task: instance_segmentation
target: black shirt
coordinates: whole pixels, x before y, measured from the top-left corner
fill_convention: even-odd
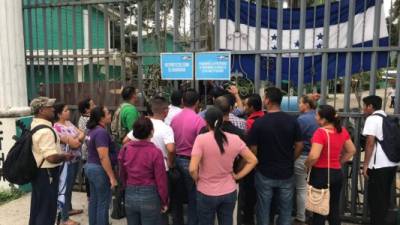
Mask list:
[[[273,179],[287,179],[294,175],[294,146],[295,142],[302,141],[300,128],[296,119],[296,118],[284,112],[277,112],[273,113],[268,113],[264,116],[256,120],[248,136],[248,145],[257,145],[257,157],[259,161],[257,166],[257,170],[266,177]]]

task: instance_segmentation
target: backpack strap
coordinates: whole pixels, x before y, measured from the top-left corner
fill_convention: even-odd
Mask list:
[[[51,130],[53,134],[55,142],[57,142],[57,135],[53,129],[53,128],[47,125],[41,124],[43,125],[39,125],[34,128],[30,131],[32,135],[38,131],[42,129],[43,129],[47,128]],[[45,158],[44,157],[40,164],[38,168],[41,168],[44,162],[45,162]]]
[[[41,124],[43,125],[39,125],[34,128],[30,131],[32,135],[37,132],[37,131],[42,129],[47,128],[51,130],[53,134],[55,142],[57,142],[57,135],[53,129],[53,128],[47,125]]]

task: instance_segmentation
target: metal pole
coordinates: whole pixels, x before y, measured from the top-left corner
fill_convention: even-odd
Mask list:
[[[36,86],[35,81],[34,62],[34,58],[31,58],[30,61],[30,67],[29,65],[30,71],[30,79],[31,77],[30,84],[31,96],[30,96],[32,99],[36,97]],[[33,34],[32,27],[33,29],[32,20],[32,9],[28,9],[28,24],[29,42],[29,50],[30,56],[33,56]],[[28,0],[28,4],[30,5],[31,4],[31,0]]]
[[[215,37],[214,42],[215,40],[214,46],[214,50],[218,51],[220,48],[220,21],[219,23],[220,15],[220,0],[216,0],[215,9],[215,28],[214,35]]]
[[[306,10],[306,0],[301,0],[300,5],[301,3],[300,10],[300,28],[299,43],[300,41],[299,49],[304,49],[305,47],[305,30]],[[297,94],[299,97],[302,96],[304,92],[304,53],[300,53],[299,55],[298,72],[298,81]]]
[[[43,22],[43,30],[44,42],[43,40],[44,48],[44,54],[45,60],[44,58],[45,74],[45,95],[49,97],[50,92],[49,81],[50,83],[49,78],[48,53],[48,45],[47,26],[47,19],[46,8],[43,8],[42,10],[43,18],[42,16]],[[38,48],[39,50],[39,45]]]
[[[352,53],[347,51],[346,58],[345,78],[344,83],[344,112],[349,112],[350,110],[350,94],[351,89],[350,89],[352,70]],[[349,3],[349,14],[347,38],[347,48],[351,48],[353,44],[353,34],[354,22],[355,4],[355,0],[350,0]]]
[[[395,99],[394,112],[395,114],[399,114],[400,112],[400,51],[397,51],[397,71],[396,82]],[[400,32],[399,33],[398,43],[398,47],[400,47]],[[398,32],[399,30],[400,31],[400,25],[400,21],[398,21]]]
[[[327,94],[328,90],[327,88],[328,68],[328,53],[323,53],[322,56],[322,63],[321,80],[321,84],[320,82],[321,88],[321,104],[326,104]],[[324,9],[324,18],[323,39],[323,48],[329,48],[329,35],[330,15],[331,2],[330,0],[326,0],[325,2]]]
[[[256,37],[255,48],[256,50],[260,50],[261,38],[261,16],[262,2],[261,0],[257,0],[256,5]],[[258,93],[260,89],[260,64],[261,57],[260,54],[256,54],[255,57],[255,89],[256,93]]]
[[[201,47],[200,45],[201,29],[200,31],[201,22],[201,18],[200,11],[201,13],[200,5],[200,1],[194,1],[194,5],[195,9],[194,14],[195,12],[195,19],[194,23],[195,29],[195,40],[195,51],[199,51]],[[199,86],[199,81],[196,80],[195,84],[195,88],[198,92],[200,91]],[[203,83],[205,84],[205,80]]]
[[[76,55],[77,55],[77,41],[76,22],[76,6],[73,6],[72,9],[72,38],[73,54]],[[75,99],[79,99],[78,92],[78,58],[74,57],[73,59],[73,63],[74,69],[73,68],[74,78],[74,95]],[[84,48],[84,44],[82,42],[82,49]]]
[[[126,82],[125,61],[126,48],[125,47],[125,10],[124,3],[120,3],[119,10],[120,8],[120,34],[121,52],[121,77],[123,85],[125,86]],[[89,19],[90,21],[90,18]]]
[[[381,6],[382,0],[375,0],[375,6],[373,34],[373,47],[378,47],[379,45],[380,24],[381,10]],[[370,85],[369,94],[371,95],[375,95],[376,91],[376,87],[377,59],[377,53],[378,52],[374,51],[372,53],[371,60],[370,81]]]
[[[109,68],[110,63],[109,52],[109,28],[110,30],[109,25],[110,19],[108,13],[105,13],[104,18],[104,37],[105,53],[106,57],[105,58],[105,71],[106,87],[106,91],[108,91],[110,90],[109,77]],[[106,94],[104,103],[105,105],[109,105],[109,94]]]
[[[58,7],[57,10],[57,19],[58,43],[59,55],[62,56],[62,52],[63,48],[62,43],[62,30],[61,11],[61,7]],[[59,63],[60,81],[60,100],[64,102],[66,102],[64,96],[64,76],[63,63],[63,59],[61,56],[59,59]],[[68,66],[68,62],[67,60],[67,64]]]
[[[190,49],[193,53],[195,49],[195,0],[190,0],[190,32],[191,42]],[[196,87],[195,86],[195,80],[192,80],[191,85],[192,88]]]
[[[92,49],[93,45],[92,40],[93,37],[92,32],[92,6],[88,6],[88,43],[89,59],[89,76],[90,90],[90,94],[93,99],[95,96],[94,87],[93,82],[94,84],[93,71],[93,62]],[[98,102],[99,98],[95,98],[96,102]],[[122,43],[121,44],[122,46]]]
[[[138,18],[137,16],[138,22],[138,32],[137,51],[138,53],[142,53],[143,51],[143,38],[142,34],[143,28],[143,0],[139,0],[138,3]],[[138,61],[138,81],[139,89],[143,96],[143,87],[143,57],[141,56],[139,56]],[[140,99],[139,97],[140,105],[141,106],[143,106],[143,98],[142,96]]]
[[[282,41],[283,17],[283,1],[279,1],[278,4],[278,17],[277,22],[278,26],[277,37],[277,48],[278,50],[282,50]],[[281,88],[282,80],[282,54],[280,53],[277,54],[276,65],[276,81],[275,85],[277,88]]]
[[[155,22],[156,46],[157,48],[156,50],[159,54],[160,50],[160,40],[161,42],[160,33],[161,28],[160,13],[160,0],[156,0],[155,3]]]
[[[178,30],[179,26],[178,21],[178,16],[180,16],[180,13],[178,14],[178,5],[177,7],[178,2],[177,1],[179,0],[173,0],[173,25],[174,23],[173,32],[174,32],[173,39],[173,52],[176,52],[178,49],[178,39],[177,39],[179,34]],[[174,87],[174,89],[178,89],[178,81],[175,80],[173,83]],[[180,12],[181,12],[180,10],[179,11]]]

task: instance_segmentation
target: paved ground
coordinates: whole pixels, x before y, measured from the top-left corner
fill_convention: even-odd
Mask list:
[[[30,200],[30,194],[27,194],[22,197],[18,199],[8,203],[0,206],[0,225],[27,225],[29,220]],[[85,209],[83,214],[71,217],[72,219],[81,223],[81,225],[88,225],[87,204],[87,198],[85,193],[73,192],[73,202],[72,204],[74,209]],[[126,225],[126,218],[121,220],[111,220],[112,225]]]
[[[0,225],[27,225],[29,220],[30,200],[30,195],[29,193],[18,199],[8,203],[0,206]],[[74,192],[73,195],[73,205],[74,209],[84,209],[84,213],[80,215],[73,216],[72,219],[81,223],[81,225],[88,225],[87,202],[86,193]],[[116,220],[111,220],[111,225],[127,225],[126,219]],[[351,225],[346,223],[342,223],[342,225]]]

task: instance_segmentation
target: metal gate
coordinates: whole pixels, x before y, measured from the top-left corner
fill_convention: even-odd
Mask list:
[[[341,207],[343,217],[351,220],[367,221],[367,207],[363,197],[365,192],[364,181],[360,173],[361,149],[359,139],[363,121],[361,113],[361,97],[370,94],[376,94],[383,97],[385,110],[389,113],[400,114],[400,0],[344,0],[340,1],[326,0],[236,0],[23,0],[24,28],[29,99],[39,95],[54,97],[70,105],[76,105],[80,99],[90,96],[99,104],[115,107],[120,103],[119,92],[124,85],[131,84],[138,86],[145,98],[159,93],[168,95],[173,89],[185,84],[180,82],[165,82],[160,79],[159,54],[165,52],[231,50],[235,64],[231,67],[234,77],[243,77],[253,81],[256,92],[264,87],[274,85],[286,91],[289,99],[307,92],[317,91],[321,92],[321,103],[329,103],[340,109],[348,127],[353,131],[352,135],[359,151],[352,162],[345,167],[348,181],[344,185]],[[363,34],[372,29],[371,43],[365,44],[363,37],[359,45],[353,45],[358,34],[349,31],[359,29]],[[396,88],[394,109],[389,108],[388,91],[390,87]],[[187,84],[200,89],[207,85],[197,82]],[[380,42],[383,28],[388,34],[384,44]],[[309,31],[315,36],[310,47],[307,40]],[[393,8],[388,15],[381,4]],[[374,5],[376,10],[367,13],[369,5]],[[320,29],[321,37],[315,28],[321,19]],[[343,18],[347,18],[347,27],[343,27]],[[311,58],[311,65],[307,64],[307,57]],[[251,62],[244,69],[243,62]],[[387,23],[381,23],[383,15]],[[382,67],[382,55],[386,58]],[[355,73],[353,66],[359,63]],[[291,30],[298,29],[296,36]],[[337,29],[333,35],[330,29]],[[338,58],[345,59],[343,64]],[[289,37],[288,41],[284,39],[285,35]],[[337,14],[330,14],[334,9]],[[292,40],[295,35],[299,40]],[[337,40],[331,43],[330,38]]]

